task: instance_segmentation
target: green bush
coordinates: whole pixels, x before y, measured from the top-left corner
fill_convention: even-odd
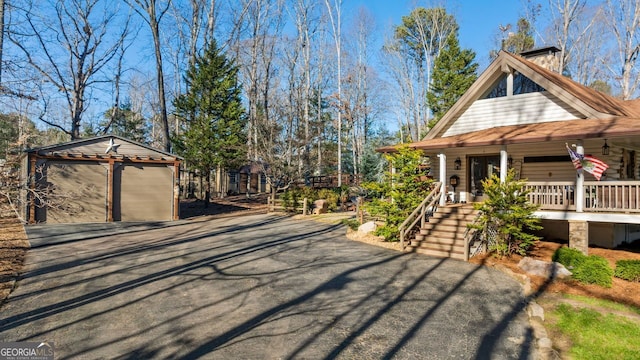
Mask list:
[[[481,238],[486,240],[488,249],[500,256],[509,256],[513,254],[526,255],[529,250],[539,238],[530,232],[541,229],[540,220],[534,214],[538,207],[527,200],[529,191],[526,187],[526,180],[516,178],[515,170],[510,169],[504,182],[500,178],[497,173],[482,181],[483,188],[486,199],[482,202],[474,204],[474,209],[481,211],[476,222],[469,227],[481,231]]]
[[[339,197],[335,190],[328,189],[320,189],[317,193],[317,199],[323,199],[327,201],[328,211],[331,212],[335,211],[337,209],[338,201]]]
[[[616,266],[614,274],[615,277],[626,280],[636,282],[640,282],[640,260],[620,260],[616,262]]]
[[[552,260],[561,264],[570,269],[574,268],[583,262],[586,258],[588,257],[575,248],[561,247],[555,251],[552,257]]]
[[[600,256],[592,255],[586,257],[574,267],[572,271],[574,280],[589,284],[595,284],[603,287],[610,288],[612,285],[613,270],[606,259]]]
[[[364,206],[366,211],[372,216],[385,219],[385,223],[376,230],[375,234],[384,237],[386,241],[399,241],[399,226],[418,205],[422,202],[432,189],[432,180],[424,180],[418,170],[424,156],[423,151],[411,148],[407,145],[401,145],[395,153],[385,154],[385,159],[395,171],[386,171],[383,181],[363,183],[362,187],[366,190],[370,199]]]
[[[342,224],[347,226],[352,230],[358,230],[360,223],[357,219],[343,219],[341,222]]]

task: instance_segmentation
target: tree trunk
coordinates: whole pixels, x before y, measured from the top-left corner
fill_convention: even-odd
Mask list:
[[[5,0],[0,0],[0,86],[2,83],[2,78],[3,50],[4,32],[5,4]]]
[[[207,168],[206,173],[207,171],[206,178],[206,188],[204,202],[204,208],[208,208],[209,206],[211,191],[211,170]]]

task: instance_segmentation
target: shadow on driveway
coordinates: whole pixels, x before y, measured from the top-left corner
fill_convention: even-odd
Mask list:
[[[0,334],[4,341],[54,341],[57,358],[71,357],[135,359],[146,358],[327,358],[424,358],[528,359],[533,357],[533,338],[522,310],[526,303],[518,283],[498,271],[454,260],[432,258],[416,254],[403,254],[348,240],[342,227],[265,215],[253,215],[241,217],[148,224],[101,224],[27,227],[33,247],[28,254],[24,273],[18,287],[3,307]]]

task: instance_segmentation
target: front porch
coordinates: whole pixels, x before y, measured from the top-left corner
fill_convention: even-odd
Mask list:
[[[640,216],[634,215],[640,213],[640,181],[584,181],[581,185],[580,182],[559,181],[557,182],[527,182],[526,186],[529,191],[529,201],[539,206],[540,211],[558,211],[584,213],[598,213],[597,218],[601,220],[606,219],[611,214],[632,214],[628,219],[634,223],[640,223]],[[607,216],[603,216],[605,212]]]

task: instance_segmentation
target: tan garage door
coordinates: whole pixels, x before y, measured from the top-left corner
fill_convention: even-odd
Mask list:
[[[114,221],[147,221],[172,220],[173,208],[173,176],[172,171],[169,167],[162,165],[127,164],[119,166],[115,171],[114,184]]]
[[[102,222],[106,221],[107,168],[99,163],[75,162],[49,162],[46,167],[46,177],[40,182],[45,186],[49,185],[55,187],[55,197],[59,198],[63,197],[66,199],[63,204],[66,209],[56,207],[48,208],[37,208],[36,213],[37,222],[58,223],[69,223]]]

